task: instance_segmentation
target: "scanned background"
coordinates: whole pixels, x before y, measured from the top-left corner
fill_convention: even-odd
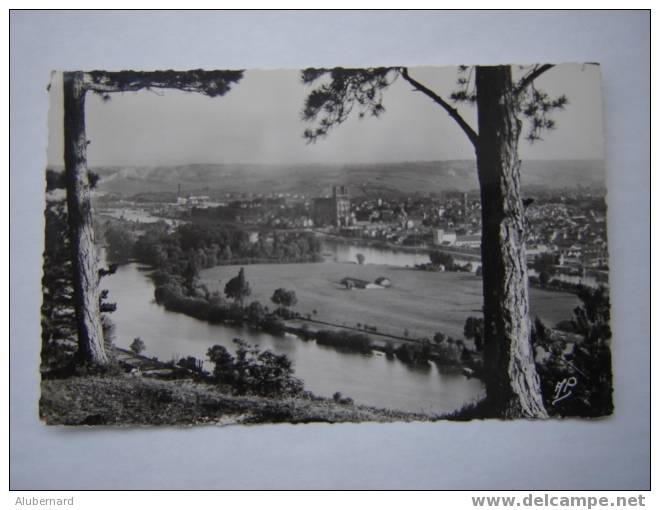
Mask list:
[[[306,13],[49,13],[22,12],[12,14],[11,37],[11,329],[11,487],[16,489],[141,488],[518,488],[640,489],[649,487],[649,172],[649,15],[645,13],[448,13],[442,12]],[[597,61],[602,64],[611,264],[615,417],[598,421],[500,422],[278,426],[178,429],[76,430],[44,427],[37,417],[40,281],[43,228],[43,170],[46,164],[48,98],[45,89],[52,69],[297,68],[309,66],[430,65],[543,62]]]

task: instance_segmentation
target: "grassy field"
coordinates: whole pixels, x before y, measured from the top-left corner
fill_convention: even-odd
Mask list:
[[[410,337],[432,337],[435,332],[442,332],[456,338],[461,338],[466,317],[480,315],[482,303],[481,279],[469,273],[437,273],[387,266],[324,262],[296,264],[265,264],[244,266],[246,277],[253,291],[247,301],[257,300],[272,307],[270,300],[274,290],[279,287],[295,291],[299,303],[293,308],[304,315],[309,313],[315,319],[354,327],[358,323],[377,327],[379,332],[402,336],[407,328]],[[571,317],[572,311],[579,303],[578,298],[571,294],[531,289],[531,313],[539,316],[549,325]],[[223,290],[227,281],[238,274],[239,266],[221,266],[201,271],[200,282],[208,286],[209,290]],[[346,290],[339,281],[346,276],[372,281],[381,276],[389,277],[392,282],[392,288],[367,290],[361,289]]]

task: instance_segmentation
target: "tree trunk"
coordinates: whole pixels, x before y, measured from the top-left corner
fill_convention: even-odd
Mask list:
[[[79,362],[94,365],[104,365],[109,362],[104,348],[100,308],[99,280],[92,224],[92,216],[86,154],[85,116],[84,111],[85,91],[82,72],[65,72],[63,76],[64,94],[64,152],[67,198],[67,205],[73,268],[74,298],[79,346],[78,351]]]
[[[518,143],[521,122],[517,119],[510,66],[478,67],[476,73],[478,120],[477,165],[481,192],[482,216],[482,260],[485,336],[484,354],[487,400],[499,416],[507,418],[523,417],[532,418],[546,418],[547,414],[543,404],[539,380],[535,367],[530,335],[528,287],[526,260],[524,245],[524,213],[520,192],[520,161],[518,157]]]

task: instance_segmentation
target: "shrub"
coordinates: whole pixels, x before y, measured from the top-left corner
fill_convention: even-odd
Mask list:
[[[135,353],[139,354],[144,351],[146,346],[145,345],[141,338],[137,337],[138,338],[134,338],[134,339],[130,345],[130,350]]]
[[[264,396],[275,396],[298,395],[303,391],[303,382],[295,377],[291,362],[286,355],[277,355],[268,350],[262,351],[240,339],[233,339],[237,346],[235,357],[231,355],[224,346],[215,345],[207,351],[207,356],[214,365],[213,375],[218,383],[230,385],[237,394],[252,393]]]
[[[470,316],[466,320],[464,327],[464,334],[465,338],[474,340],[475,348],[477,351],[481,351],[483,349],[484,331],[484,319]]]
[[[428,362],[431,355],[430,348],[428,345],[415,345],[405,343],[407,344],[402,344],[396,348],[394,352],[397,358],[404,363],[420,367],[428,366]]]
[[[330,346],[350,351],[366,353],[372,353],[372,348],[371,343],[368,336],[363,334],[350,331],[342,331],[320,330],[317,335],[317,344]]]
[[[234,359],[224,346],[219,345],[215,345],[207,350],[207,357],[214,365],[213,376],[218,383],[233,384],[235,379],[234,368]]]
[[[296,295],[294,291],[287,290],[283,288],[277,288],[274,292],[271,298],[272,302],[280,307],[288,308],[297,304],[297,299]]]
[[[349,405],[354,403],[353,399],[349,397],[343,397],[341,392],[338,391],[333,394],[333,399],[336,403],[345,405]]]
[[[199,360],[192,356],[188,356],[188,357],[180,359],[177,364],[178,366],[194,372],[202,372],[203,363],[202,360]]]
[[[248,319],[252,324],[259,325],[265,317],[266,313],[265,309],[258,301],[254,301],[248,306],[247,311]]]
[[[460,363],[463,352],[462,351],[462,346],[453,339],[449,337],[446,341],[439,344],[437,352],[437,359],[440,364],[447,365],[456,365]]]
[[[281,319],[274,315],[270,315],[265,318],[261,323],[261,328],[265,331],[274,335],[280,335],[284,334],[285,330],[285,324]]]
[[[428,255],[432,265],[437,266],[443,265],[447,271],[455,270],[455,265],[453,255],[438,251],[433,251]]]

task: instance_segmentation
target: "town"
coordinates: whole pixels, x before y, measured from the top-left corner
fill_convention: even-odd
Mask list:
[[[211,221],[237,225],[250,229],[250,242],[256,242],[261,235],[267,238],[276,230],[306,230],[337,240],[398,250],[412,250],[423,253],[438,250],[452,254],[458,260],[471,261],[470,270],[477,271],[479,267],[481,236],[481,203],[478,191],[448,191],[383,196],[369,191],[369,185],[358,187],[335,185],[327,195],[320,197],[302,193],[280,193],[214,192],[208,189],[204,195],[182,191],[180,184],[176,193],[152,193],[147,196],[138,195],[128,198],[110,192],[96,198],[103,213],[130,220],[165,218],[173,225],[186,221]],[[528,228],[526,235],[526,252],[533,283],[551,278],[571,284],[608,285],[608,263],[605,191],[598,188],[578,188],[551,190],[538,188],[529,193],[523,201]]]

